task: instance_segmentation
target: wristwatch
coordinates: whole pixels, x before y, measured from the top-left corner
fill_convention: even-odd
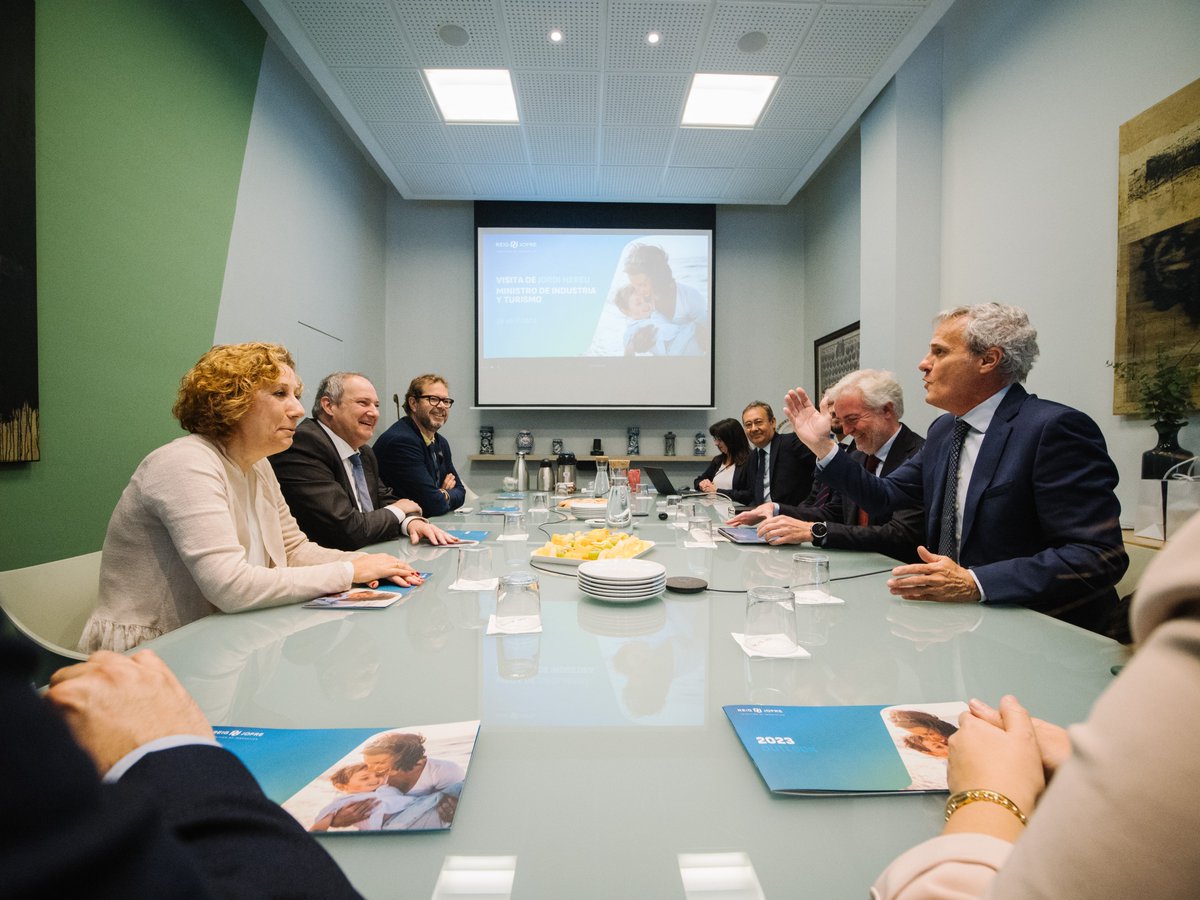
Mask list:
[[[811,526],[811,544],[816,547],[823,547],[828,533],[826,522],[814,522]]]

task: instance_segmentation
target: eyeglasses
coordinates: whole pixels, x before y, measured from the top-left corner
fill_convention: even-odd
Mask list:
[[[427,400],[432,407],[443,407],[448,408],[452,407],[455,401],[450,398],[431,395],[420,395],[419,399]]]

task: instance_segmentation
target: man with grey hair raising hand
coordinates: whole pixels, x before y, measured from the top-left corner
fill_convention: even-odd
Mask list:
[[[874,477],[839,451],[829,436],[829,423],[799,387],[787,393],[786,411],[798,437],[818,456],[818,476],[873,513],[919,504],[925,511],[925,545],[918,548],[921,563],[894,567],[889,589],[904,599],[1022,605],[1103,634],[1120,628],[1115,585],[1128,566],[1119,525],[1119,503],[1114,492],[1118,476],[1097,424],[1081,411],[1031,395],[1021,386],[1038,355],[1036,333],[1023,309],[992,303],[948,310],[938,315],[928,352],[920,364],[928,403],[950,413],[933,422],[923,449],[887,477]]]

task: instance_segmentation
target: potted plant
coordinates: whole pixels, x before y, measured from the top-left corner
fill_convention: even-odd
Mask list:
[[[1159,343],[1151,360],[1136,359],[1112,363],[1115,374],[1129,386],[1145,418],[1152,420],[1159,437],[1157,445],[1143,454],[1142,479],[1160,479],[1173,465],[1194,456],[1178,444],[1178,431],[1186,425],[1189,411],[1193,408],[1192,390],[1200,376],[1200,367],[1190,361],[1194,350],[1200,343],[1199,339],[1177,360],[1172,361],[1163,346]]]

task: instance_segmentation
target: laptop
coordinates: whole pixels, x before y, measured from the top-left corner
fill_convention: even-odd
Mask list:
[[[670,495],[681,495],[686,492],[691,492],[692,488],[688,487],[683,489],[678,488],[673,485],[662,468],[647,466],[640,466],[641,471],[648,477],[660,496],[664,497]]]

